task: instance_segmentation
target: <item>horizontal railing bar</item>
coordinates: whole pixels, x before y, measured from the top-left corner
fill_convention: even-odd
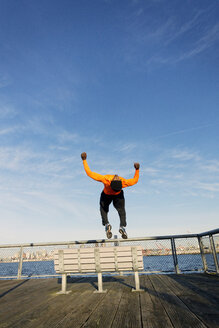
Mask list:
[[[106,243],[115,243],[117,244],[121,242],[126,242],[140,241],[155,240],[159,240],[175,238],[194,238],[198,236],[198,234],[192,234],[188,235],[183,235],[163,236],[142,237],[139,237],[129,238],[125,240],[123,239],[107,239],[87,240],[72,241],[58,242],[49,242],[35,243],[15,244],[10,244],[0,245],[0,248],[10,248],[29,247],[50,246],[56,246],[77,245],[89,244]]]
[[[34,243],[14,244],[10,244],[0,245],[0,248],[10,248],[29,247],[50,246],[56,246],[77,245],[89,244],[104,243],[115,243],[115,244],[126,242],[146,241],[153,240],[161,240],[175,238],[173,239],[188,238],[196,238],[199,236],[205,236],[211,234],[215,234],[219,233],[219,229],[215,229],[210,231],[198,234],[192,234],[170,235],[160,236],[142,237],[138,237],[126,239],[127,240],[121,239],[108,239],[86,240],[73,241],[57,242],[38,242]]]
[[[219,228],[217,229],[216,229],[205,232],[199,234],[200,237],[208,235],[213,235],[219,233]]]
[[[52,274],[54,275],[33,275],[31,276],[27,275],[23,275],[19,278],[21,279],[32,278],[36,278],[51,277],[61,277],[61,275],[59,274],[55,275],[57,274]],[[17,275],[15,276],[0,276],[0,280],[7,279],[13,279],[17,280]]]
[[[0,279],[13,279],[17,280],[17,275],[13,275],[15,276],[0,276]]]

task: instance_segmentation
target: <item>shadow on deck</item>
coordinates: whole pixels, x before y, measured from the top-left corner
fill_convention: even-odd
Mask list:
[[[97,277],[68,278],[68,289],[72,292],[67,295],[56,295],[60,288],[60,280],[56,278],[52,279],[33,279],[20,281],[12,280],[0,280],[0,327],[17,327],[73,327],[126,328],[148,327],[152,328],[169,327],[212,327],[219,328],[219,277],[215,275],[195,274],[173,275],[141,275],[140,280],[143,293],[132,293],[130,289],[134,287],[134,276],[125,276],[103,277],[103,287],[108,290],[106,294],[97,294],[93,293],[97,287]]]

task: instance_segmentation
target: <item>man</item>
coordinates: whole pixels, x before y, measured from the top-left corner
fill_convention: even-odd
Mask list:
[[[123,239],[127,239],[128,237],[125,229],[126,225],[126,220],[125,203],[124,194],[122,188],[128,187],[133,185],[137,183],[139,178],[139,173],[140,163],[134,163],[135,171],[134,177],[131,179],[125,179],[116,175],[102,175],[91,171],[88,165],[86,159],[87,159],[87,155],[84,151],[81,156],[86,174],[93,179],[100,182],[104,183],[104,189],[101,194],[100,201],[100,211],[102,219],[102,223],[105,227],[107,238],[111,239],[112,235],[112,227],[109,223],[108,218],[109,206],[112,201],[114,206],[118,212],[120,219],[120,226],[119,231]]]

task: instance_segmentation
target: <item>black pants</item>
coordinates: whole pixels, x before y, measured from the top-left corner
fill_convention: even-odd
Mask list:
[[[109,206],[112,201],[114,206],[118,212],[120,219],[120,226],[126,226],[126,220],[125,203],[124,194],[122,189],[121,192],[117,195],[108,195],[103,192],[101,193],[100,202],[100,211],[102,219],[102,224],[105,226],[108,222],[109,224],[108,218]]]

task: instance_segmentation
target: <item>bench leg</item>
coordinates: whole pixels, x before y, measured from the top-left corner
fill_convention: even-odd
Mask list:
[[[133,289],[132,288],[132,292],[142,292],[145,290],[141,289],[140,288],[140,284],[138,271],[136,271],[134,272],[135,276],[135,287],[137,288]]]
[[[67,294],[71,292],[66,290],[67,288],[67,274],[62,274],[62,287],[61,291],[56,294]]]
[[[102,273],[100,272],[98,272],[98,290],[94,291],[94,293],[106,293],[107,291],[108,290],[103,290],[102,275]]]

